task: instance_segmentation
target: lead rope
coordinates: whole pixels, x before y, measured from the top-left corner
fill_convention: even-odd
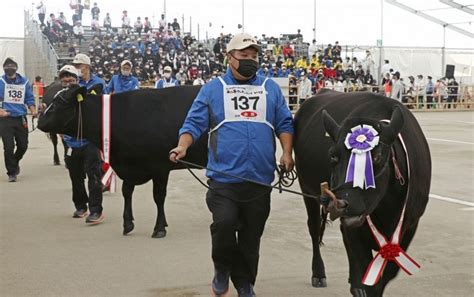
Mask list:
[[[222,175],[234,178],[259,185],[269,188],[274,188],[282,192],[286,192],[310,198],[314,199],[320,202],[320,197],[315,195],[307,194],[283,188],[281,187],[287,185],[291,186],[297,178],[297,174],[294,170],[289,173],[286,172],[283,174],[278,173],[283,177],[274,185],[264,183],[254,180],[246,178],[233,175],[190,162],[182,160],[177,159],[176,161],[184,165],[189,172],[205,187],[211,191],[210,187],[206,185],[192,172],[191,167],[194,167],[199,169],[203,169],[218,173]],[[244,200],[233,200],[239,202],[249,202],[261,197],[263,195],[267,193],[265,190],[263,193],[250,199]],[[282,184],[277,186],[277,185],[278,183]],[[173,154],[174,152],[169,153]]]
[[[392,161],[394,166],[395,174],[396,179],[399,181],[400,185],[405,185],[405,180],[400,170],[397,162],[395,156],[395,152],[393,146],[391,147],[392,155]]]

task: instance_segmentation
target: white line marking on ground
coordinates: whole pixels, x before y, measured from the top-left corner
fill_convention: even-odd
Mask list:
[[[474,211],[474,207],[467,207],[465,208],[460,208],[461,211]]]
[[[461,144],[474,145],[474,143],[473,142],[469,142],[459,141],[443,139],[433,138],[427,138],[427,140],[435,141],[446,142]]]
[[[425,119],[420,119],[420,121],[426,121],[424,120],[433,121],[440,122],[438,121],[449,122],[460,123],[474,125],[474,122],[468,121],[451,120],[438,119],[424,118]]]
[[[431,198],[440,200],[453,203],[467,206],[472,207],[474,207],[474,202],[471,202],[463,200],[447,197],[434,194],[430,194],[429,197]]]

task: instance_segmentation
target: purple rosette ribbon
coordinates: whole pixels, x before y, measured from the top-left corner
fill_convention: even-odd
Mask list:
[[[345,144],[348,149],[351,150],[351,154],[347,169],[345,182],[353,182],[353,187],[359,187],[362,189],[375,188],[375,182],[372,159],[370,151],[378,144],[379,140],[378,132],[370,125],[359,125],[352,128],[350,133],[348,133],[345,140]]]

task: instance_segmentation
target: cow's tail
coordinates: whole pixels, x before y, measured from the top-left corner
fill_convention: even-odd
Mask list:
[[[329,213],[323,210],[325,209],[321,208],[321,221],[320,230],[319,245],[322,246],[324,245],[323,238],[324,233],[326,228],[326,225],[329,223],[327,219]]]

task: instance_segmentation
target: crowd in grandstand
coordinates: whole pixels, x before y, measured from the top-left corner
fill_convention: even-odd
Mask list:
[[[157,84],[164,74],[164,69],[171,68],[171,74],[178,84],[201,84],[221,74],[226,68],[225,52],[227,43],[231,36],[221,34],[211,48],[200,43],[189,34],[184,34],[176,18],[170,23],[163,13],[158,22],[158,29],[153,27],[148,17],[139,17],[133,22],[125,9],[121,14],[121,27],[112,27],[111,17],[108,12],[103,18],[102,27],[99,22],[101,11],[96,2],[90,9],[92,38],[85,39],[82,17],[84,8],[80,0],[70,6],[74,11],[71,24],[66,19],[62,11],[57,18],[52,12],[44,23],[46,9],[41,0],[37,7],[41,30],[53,45],[68,48],[68,55],[72,58],[79,52],[84,42],[88,44],[87,54],[91,59],[91,70],[108,83],[114,74],[120,74],[120,66],[123,60],[130,61],[131,73],[143,84],[150,85]],[[323,87],[345,92],[364,90],[379,92],[378,82],[383,86],[385,94],[389,97],[407,102],[420,101],[422,97],[435,102],[456,101],[456,95],[450,95],[450,91],[457,83],[453,80],[440,79],[430,87],[430,80],[426,81],[420,75],[416,82],[410,78],[410,82],[404,82],[399,73],[394,70],[387,61],[382,67],[383,76],[378,80],[375,76],[375,63],[370,51],[366,50],[366,57],[361,60],[341,56],[342,48],[338,41],[321,48],[314,39],[307,49],[307,54],[297,55],[294,49],[296,43],[302,43],[302,35],[298,32],[293,40],[283,41],[273,37],[261,39],[264,50],[261,54],[258,74],[269,77],[288,77],[291,84],[299,86],[299,98],[306,99]]]

